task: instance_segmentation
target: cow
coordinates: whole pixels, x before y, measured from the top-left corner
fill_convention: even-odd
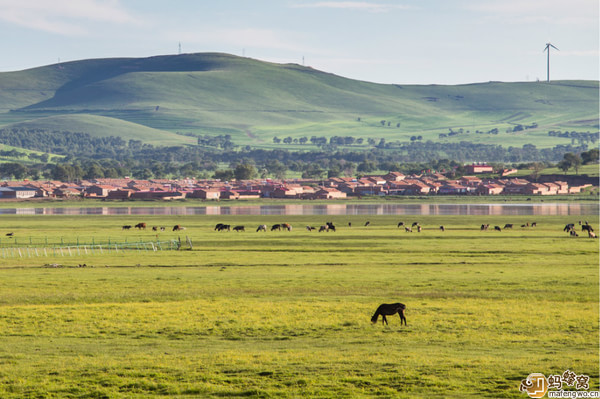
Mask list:
[[[320,232],[327,231],[328,231],[328,226],[326,225],[321,225],[318,231]]]
[[[333,222],[326,222],[327,227],[328,227],[327,231],[331,231],[335,232],[336,231],[336,227],[334,226]]]
[[[500,227],[501,226],[494,226],[494,230],[498,231],[502,231]]]
[[[439,228],[443,233],[445,231],[445,227],[442,225],[440,225]]]
[[[146,227],[146,223],[141,222],[137,224],[133,227],[140,229],[140,230],[144,229],[145,231]]]
[[[422,231],[422,227],[419,225],[417,225],[417,231],[420,233]]]
[[[405,226],[405,232],[412,232],[412,228]]]
[[[129,230],[133,227],[130,225],[123,225],[122,228],[122,230]]]
[[[241,232],[244,231],[245,233],[245,227],[240,225],[241,226],[237,226],[233,227],[233,230],[237,232]]]
[[[310,232],[311,231],[316,229],[315,227],[307,225],[306,228],[306,230]]]
[[[418,226],[420,224],[417,222],[413,222],[411,226],[412,227]]]
[[[173,227],[172,231],[178,231],[185,230],[185,227],[182,226],[178,224]]]
[[[221,224],[221,223],[217,225],[216,230],[219,231],[230,231],[231,227],[232,226],[225,224]]]
[[[480,228],[481,231],[487,230],[489,228],[489,224],[482,224]]]
[[[158,227],[157,226],[153,226],[152,229],[154,231],[158,231]]]
[[[281,231],[281,224],[276,224],[271,227],[271,231],[276,231],[274,230]]]
[[[398,223],[397,228],[399,228],[403,226],[404,226],[404,221],[403,223],[402,221]]]
[[[513,224],[505,224],[504,227],[504,229],[511,229],[513,228]]]
[[[266,232],[267,230],[267,226],[263,224],[261,225],[259,225],[256,231],[257,232],[261,231]]]
[[[366,221],[364,227],[365,225],[365,227],[370,225],[370,221]]]
[[[292,231],[292,227],[291,225],[287,223],[283,223],[282,225],[281,223],[281,227],[286,229],[288,231]]]

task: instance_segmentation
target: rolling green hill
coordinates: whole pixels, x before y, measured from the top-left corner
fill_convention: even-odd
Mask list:
[[[219,53],[201,53],[143,58],[122,58],[75,61],[15,72],[0,73],[0,128],[13,128],[81,132],[100,137],[110,135],[162,145],[194,144],[194,138],[175,133],[203,135],[229,134],[236,144],[269,148],[274,146],[273,137],[347,136],[404,141],[417,134],[424,140],[447,142],[469,141],[478,143],[520,146],[533,143],[539,148],[571,143],[571,138],[548,136],[550,130],[589,132],[598,132],[598,81],[568,81],[505,83],[496,82],[451,86],[429,85],[385,85],[353,80],[294,64],[276,64]],[[519,124],[530,128],[507,133]],[[496,128],[498,134],[486,134]],[[442,137],[451,131],[457,134]]]

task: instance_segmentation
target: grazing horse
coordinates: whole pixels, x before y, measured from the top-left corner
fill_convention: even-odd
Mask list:
[[[405,305],[401,303],[395,303],[393,304],[381,304],[377,309],[374,315],[372,316],[371,321],[372,323],[376,323],[380,314],[382,317],[382,324],[388,324],[386,317],[388,315],[393,315],[398,313],[401,320],[401,324],[407,325],[406,319],[404,314],[404,310],[407,309]]]
[[[233,230],[237,232],[239,232],[244,231],[245,233],[245,227],[240,225],[241,226],[237,226],[233,227]]]
[[[142,222],[137,224],[133,227],[140,229],[140,230],[143,229],[145,230],[146,228],[146,223],[145,223]]]
[[[261,231],[266,232],[267,230],[267,226],[263,224],[261,225],[259,225],[256,231],[257,232]]]
[[[175,231],[185,230],[185,227],[182,226],[178,224],[174,226],[172,230]]]
[[[131,229],[132,226],[130,225],[123,225],[122,228],[122,230],[127,230]]]
[[[504,229],[511,229],[513,228],[513,224],[505,224],[504,227]]]

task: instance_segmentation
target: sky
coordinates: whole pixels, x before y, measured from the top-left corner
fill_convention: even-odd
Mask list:
[[[279,63],[296,63],[348,78],[386,84],[462,84],[495,81],[514,82],[547,80],[547,62],[546,43],[551,43],[559,50],[550,49],[550,80],[599,80],[599,0],[364,0],[360,1],[276,0],[0,0],[0,72],[21,70],[62,62],[94,58],[139,57],[184,53],[219,52]]]

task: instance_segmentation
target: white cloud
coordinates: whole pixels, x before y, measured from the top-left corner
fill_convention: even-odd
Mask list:
[[[88,28],[89,23],[96,22],[115,24],[139,24],[138,20],[128,13],[117,0],[102,1],[98,0],[55,0],[51,1],[43,0],[0,0],[0,20],[13,24],[31,29],[66,35],[77,35],[89,33]]]
[[[337,9],[354,10],[372,12],[386,12],[395,9],[407,9],[411,7],[401,5],[393,4],[372,3],[368,2],[346,1],[337,2],[335,1],[327,1],[325,2],[321,2],[305,4],[297,4],[292,6],[295,8],[322,8]]]

